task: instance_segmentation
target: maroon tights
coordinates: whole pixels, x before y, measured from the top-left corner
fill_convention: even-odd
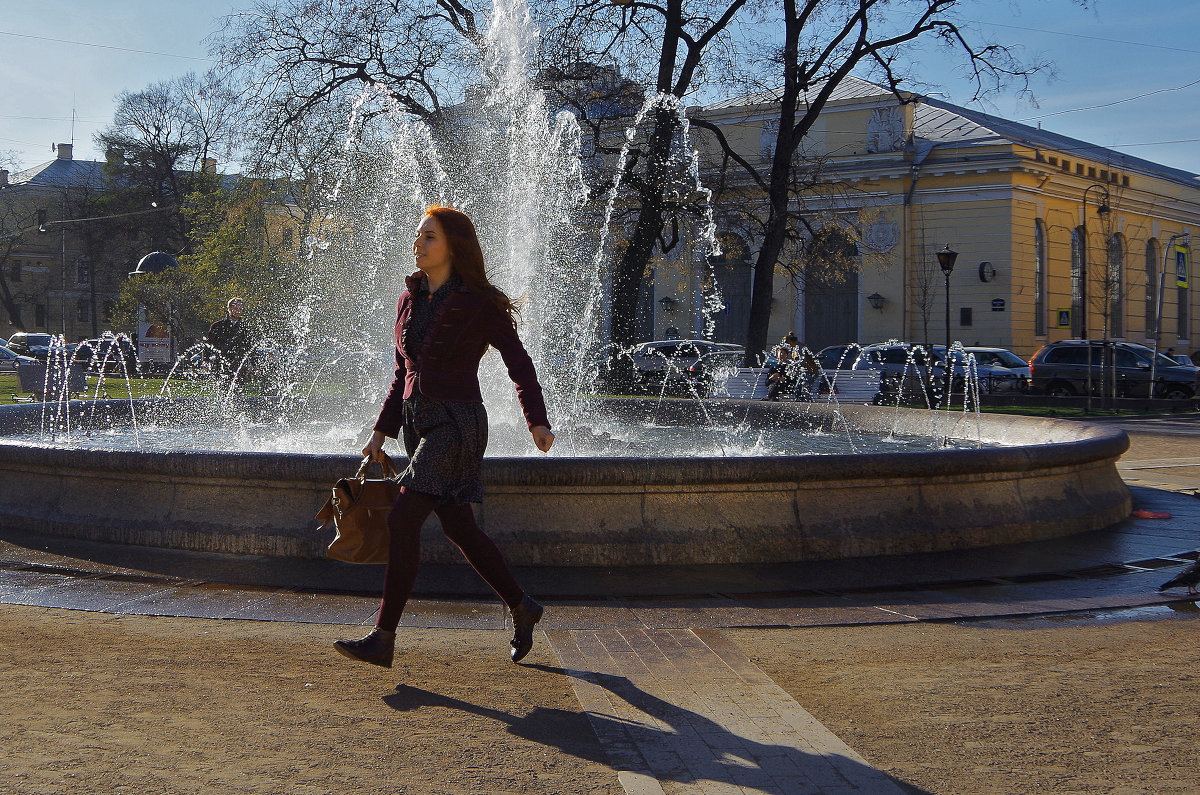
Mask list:
[[[437,515],[444,533],[460,550],[466,559],[510,609],[518,606],[524,595],[496,545],[479,527],[469,505],[439,504],[436,498],[424,493],[403,489],[389,514],[390,546],[382,600],[376,624],[379,629],[395,631],[416,578],[420,554],[420,529],[431,511]]]

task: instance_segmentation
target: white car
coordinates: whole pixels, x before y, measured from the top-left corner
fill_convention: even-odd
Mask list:
[[[18,363],[23,365],[38,364],[38,360],[32,357],[24,356],[18,354],[6,347],[0,345],[0,372],[15,372]]]

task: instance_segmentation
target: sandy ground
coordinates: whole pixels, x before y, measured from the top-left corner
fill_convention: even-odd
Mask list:
[[[920,792],[954,795],[1030,793],[1200,793],[1200,666],[1200,613],[1190,604],[1174,614],[1166,608],[1143,612],[1175,615],[1176,619],[1106,622],[1080,615],[1028,620],[791,630],[729,631],[752,659],[814,716],[870,762]]]
[[[362,635],[356,627],[126,616],[0,605],[0,706],[0,792],[27,795],[50,793],[273,793],[327,795],[349,793],[499,793],[616,795],[622,791],[575,699],[568,677],[549,669],[557,662],[546,643],[537,644],[527,661],[542,668],[515,666],[507,658],[507,635],[497,631],[404,631],[405,653],[390,671],[351,662],[332,651],[333,639]]]
[[[333,653],[328,644],[357,630],[335,626],[125,616],[0,605],[0,705],[0,793],[441,793],[620,794],[619,786],[548,645],[536,644],[527,668],[507,662],[507,635],[494,631],[404,630],[404,652],[391,672],[355,664]],[[1167,620],[1114,622],[1080,618],[728,632],[759,665],[816,717],[874,764],[917,791],[943,795],[1034,792],[1139,793],[1200,792],[1200,758],[1196,613],[1161,610]]]

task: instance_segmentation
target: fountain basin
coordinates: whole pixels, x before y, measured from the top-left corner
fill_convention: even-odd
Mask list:
[[[477,510],[480,522],[514,565],[593,566],[782,562],[939,551],[1043,539],[1103,528],[1128,517],[1132,500],[1114,465],[1129,443],[1123,431],[1075,422],[872,407],[728,401],[720,407],[741,412],[750,423],[783,422],[837,432],[913,433],[1005,444],[1001,447],[894,453],[711,458],[487,458],[483,468],[488,497]],[[321,557],[331,537],[312,520],[336,479],[352,474],[360,459],[354,455],[78,449],[17,444],[0,438],[0,527],[45,535],[239,555]],[[605,407],[630,417],[653,414],[659,422],[691,421],[712,402],[619,400]],[[442,562],[462,560],[431,520],[424,530],[423,560]],[[0,434],[28,426],[41,414],[38,405],[0,407]]]

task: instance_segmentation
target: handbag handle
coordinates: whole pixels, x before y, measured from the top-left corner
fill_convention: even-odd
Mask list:
[[[380,464],[385,478],[394,479],[399,475],[392,460],[386,452],[382,452],[383,460]],[[369,456],[365,456],[354,478],[362,482],[366,479],[368,467],[372,461]]]

